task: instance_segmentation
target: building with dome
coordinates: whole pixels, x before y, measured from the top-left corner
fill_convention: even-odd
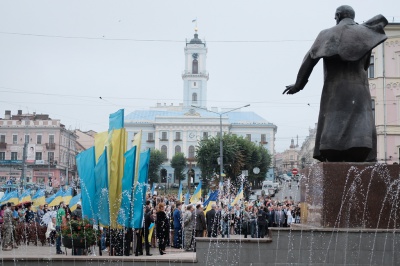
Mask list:
[[[183,102],[177,106],[159,103],[147,110],[137,110],[125,116],[125,127],[128,133],[128,142],[130,146],[134,136],[142,129],[142,137],[141,150],[157,149],[164,153],[168,159],[162,166],[162,170],[168,178],[167,182],[172,183],[180,182],[174,179],[174,170],[170,165],[170,161],[176,152],[183,152],[188,160],[186,174],[191,168],[194,172],[194,178],[191,182],[198,183],[201,177],[201,172],[195,161],[195,148],[199,141],[205,138],[219,135],[221,126],[223,134],[227,133],[245,137],[258,145],[262,145],[274,156],[275,137],[277,126],[253,112],[237,109],[220,109],[207,106],[207,84],[209,77],[206,66],[207,56],[207,47],[205,41],[199,39],[196,29],[194,38],[186,42],[185,51],[185,68],[182,74],[183,84]],[[265,178],[273,179],[274,174],[272,167]]]

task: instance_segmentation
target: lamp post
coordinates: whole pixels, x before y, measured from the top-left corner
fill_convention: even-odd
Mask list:
[[[219,115],[220,119],[220,155],[219,159],[220,167],[220,183],[223,182],[222,174],[223,170],[223,149],[222,130],[222,115],[236,110],[250,106],[250,104],[247,104],[247,105],[232,109],[228,111],[222,112],[216,112],[209,110],[205,108],[192,105],[190,106],[192,107],[205,110]]]

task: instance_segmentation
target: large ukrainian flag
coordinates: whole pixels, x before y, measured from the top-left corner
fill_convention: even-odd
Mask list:
[[[78,194],[72,198],[71,199],[69,203],[69,208],[71,211],[72,213],[75,209],[76,211],[77,205],[77,204],[80,200],[81,202],[81,193]]]
[[[110,115],[109,132],[107,148],[108,159],[109,179],[109,194],[110,216],[110,228],[118,228],[117,218],[121,204],[122,185],[122,181],[124,170],[124,166],[125,160],[124,155],[126,151],[126,146],[127,134],[125,128],[123,128],[124,124],[124,110],[122,109],[115,113]]]
[[[194,193],[190,199],[190,203],[192,203],[192,204],[197,202],[201,199],[201,195],[202,189],[201,191],[202,183],[201,181],[200,181]]]
[[[19,197],[18,192],[17,190],[13,190],[15,191],[8,192],[2,199],[1,205],[6,204],[8,202],[10,202],[14,204],[14,205],[18,205],[19,203]]]
[[[63,200],[63,195],[64,193],[62,189],[61,188],[57,191],[58,192],[54,194],[53,197],[52,196],[49,201],[50,202],[46,201],[47,202],[49,207],[56,206],[58,206]]]
[[[68,188],[63,194],[63,200],[65,204],[65,205],[69,205],[71,198],[72,200],[73,194],[73,190],[72,188]]]
[[[32,201],[31,194],[31,190],[29,189],[25,190],[24,190],[22,194],[21,194],[19,199],[19,203],[28,203]]]
[[[33,204],[33,206],[38,207],[36,206],[44,205],[46,201],[45,200],[45,190],[43,189],[39,189],[41,190],[37,190],[37,191],[32,198]]]

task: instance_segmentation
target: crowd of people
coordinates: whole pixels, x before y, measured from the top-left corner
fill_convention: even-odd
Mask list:
[[[268,236],[270,227],[289,227],[294,223],[300,223],[300,206],[290,197],[281,201],[262,195],[252,201],[242,199],[231,207],[229,197],[223,197],[210,203],[210,206],[203,206],[203,200],[193,204],[184,204],[185,200],[179,201],[175,195],[157,196],[148,192],[144,209],[144,215],[143,228],[135,229],[129,229],[132,236],[124,239],[124,246],[129,248],[123,254],[130,255],[129,249],[137,256],[144,255],[151,256],[151,247],[157,247],[160,255],[166,254],[166,246],[192,252],[196,250],[196,238],[205,237],[217,238],[215,237],[229,238],[233,235],[241,235],[245,238],[263,238]],[[6,251],[18,247],[13,238],[16,225],[22,223],[26,224],[35,223],[46,227],[45,236],[49,245],[56,245],[56,254],[63,254],[61,247],[61,227],[72,219],[82,219],[81,204],[77,205],[77,209],[72,212],[61,202],[59,206],[50,209],[47,204],[39,206],[34,212],[30,205],[25,206],[15,206],[10,203],[2,206],[0,213],[0,224],[2,224],[2,248]],[[110,245],[114,245],[109,240],[110,232],[101,228],[97,229],[102,231],[101,238],[101,249],[106,252],[111,250]],[[54,213],[45,224],[43,218],[49,210]]]

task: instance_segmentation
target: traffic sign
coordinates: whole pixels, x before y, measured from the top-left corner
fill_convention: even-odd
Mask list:
[[[298,169],[294,168],[292,170],[292,174],[294,175],[298,174]]]

